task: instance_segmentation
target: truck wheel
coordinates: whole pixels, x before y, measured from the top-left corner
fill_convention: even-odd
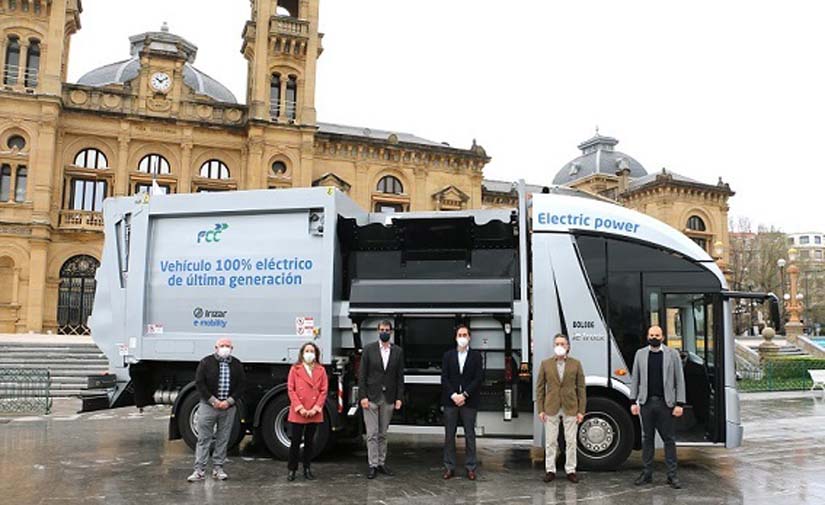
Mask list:
[[[285,394],[280,394],[268,403],[264,409],[261,419],[260,433],[265,445],[275,458],[281,460],[287,460],[291,443],[289,435],[289,424],[287,420],[290,406],[289,397]],[[325,412],[325,421],[317,426],[312,458],[317,457],[327,446],[330,436],[330,430],[328,418]]]
[[[196,392],[192,392],[183,400],[177,417],[178,425],[181,436],[190,449],[195,450],[197,444],[198,434],[197,422],[200,405],[200,398]],[[229,450],[234,449],[242,441],[244,434],[241,425],[239,412],[235,417],[228,446]]]
[[[617,402],[603,397],[594,397],[587,400],[587,410],[583,421],[579,426],[577,432],[578,454],[578,461],[582,467],[595,470],[611,470],[616,469],[627,459],[631,452],[634,444],[634,433],[633,422],[629,411]]]

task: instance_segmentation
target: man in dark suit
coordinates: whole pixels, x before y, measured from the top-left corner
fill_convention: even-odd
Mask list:
[[[475,426],[479,401],[479,392],[482,382],[483,368],[481,352],[469,349],[471,334],[468,326],[460,325],[456,331],[456,349],[447,351],[443,358],[441,379],[445,429],[444,465],[445,471],[442,477],[446,480],[453,477],[456,465],[456,436],[457,426],[460,418],[465,433],[466,455],[465,466],[469,480],[476,480],[477,463],[476,452]]]
[[[404,392],[404,362],[403,351],[400,346],[395,345],[390,341],[393,331],[391,321],[385,320],[378,324],[379,341],[365,346],[362,354],[358,380],[360,403],[362,408],[367,437],[367,443],[369,467],[367,477],[372,480],[379,471],[389,476],[394,475],[385,464],[387,449],[386,434],[394,411],[401,409]]]

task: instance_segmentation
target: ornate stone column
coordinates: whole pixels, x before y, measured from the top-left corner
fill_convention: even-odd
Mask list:
[[[13,270],[12,288],[11,297],[11,305],[19,305],[19,283],[20,279],[21,267],[15,267]]]
[[[48,250],[49,241],[48,232],[45,227],[35,226],[32,230],[32,235],[30,242],[29,283],[28,287],[27,314],[27,322],[26,327],[27,331],[39,333],[43,328],[45,292],[46,286]]]
[[[123,135],[118,137],[118,157],[115,169],[115,185],[114,192],[115,196],[124,196],[129,194],[129,178],[128,155],[129,140],[128,136]]]
[[[180,173],[178,180],[178,184],[177,193],[188,193],[192,191],[191,183],[193,167],[191,165],[191,155],[193,147],[193,142],[182,142],[180,146],[182,151]]]

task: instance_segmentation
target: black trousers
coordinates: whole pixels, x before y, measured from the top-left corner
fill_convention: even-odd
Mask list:
[[[317,426],[317,423],[309,423],[305,424],[297,423],[290,423],[290,436],[291,442],[288,460],[288,470],[293,471],[297,470],[302,440],[304,444],[303,456],[302,460],[304,468],[309,468],[311,459],[314,451],[314,437]]]
[[[465,466],[468,471],[475,471],[477,467],[475,425],[478,410],[466,407],[445,406],[444,411],[445,434],[444,457],[444,465],[447,470],[455,470],[457,462],[456,449],[456,437],[458,422],[460,421],[464,429],[465,439]]]
[[[655,446],[655,432],[658,432],[664,443],[666,468],[668,477],[675,478],[677,469],[677,459],[675,441],[675,429],[672,408],[668,407],[663,398],[651,397],[641,406],[642,438],[642,457],[645,475],[652,475]]]

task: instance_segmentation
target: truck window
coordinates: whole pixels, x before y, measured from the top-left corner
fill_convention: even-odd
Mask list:
[[[647,326],[660,323],[660,292],[671,290],[702,293],[719,292],[720,284],[713,274],[700,266],[671,252],[651,246],[609,237],[582,234],[575,237],[581,260],[606,323],[628,367],[631,367],[636,350],[645,343]],[[701,313],[691,314],[691,318],[698,318],[702,327],[702,336],[698,340],[704,351],[705,339],[705,321],[710,315],[702,305]],[[665,323],[674,325],[673,330],[678,330],[675,325],[682,324],[683,318],[676,317],[670,310],[681,310],[670,306],[669,300]],[[668,335],[682,334],[677,331]],[[700,295],[697,303],[702,304]],[[669,345],[678,343],[669,341]],[[677,347],[683,345],[679,341]]]

